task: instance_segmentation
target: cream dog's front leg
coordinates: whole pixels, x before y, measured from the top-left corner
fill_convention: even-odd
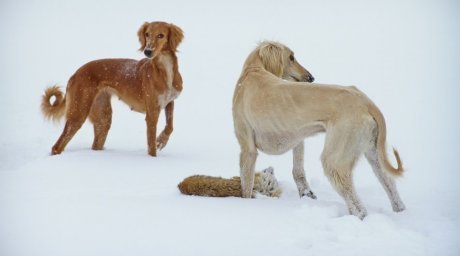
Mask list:
[[[255,163],[257,158],[257,152],[242,151],[240,154],[240,173],[242,192],[242,197],[245,198],[251,198],[253,190],[254,184],[255,167]]]
[[[293,176],[297,186],[300,198],[306,196],[314,199],[318,198],[316,196],[311,190],[305,176],[304,165],[304,143],[303,141],[297,145],[293,150]]]

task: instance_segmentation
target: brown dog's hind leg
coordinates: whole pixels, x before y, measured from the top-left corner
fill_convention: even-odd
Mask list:
[[[68,143],[73,137],[83,124],[86,118],[86,116],[83,118],[71,118],[67,120],[63,131],[61,135],[55,144],[52,148],[52,155],[60,154],[64,149]]]
[[[110,128],[111,127],[112,117],[111,98],[111,94],[107,92],[101,92],[95,98],[90,110],[89,117],[90,121],[93,123],[94,129],[94,138],[92,148],[94,150],[103,150],[104,145]]]
[[[63,131],[61,135],[55,144],[52,148],[52,155],[60,154],[64,149],[68,143],[73,137],[76,133],[81,127],[85,121],[88,115],[94,98],[96,94],[91,89],[81,90],[75,90],[77,89],[81,89],[81,87],[75,86],[70,86],[67,93],[68,97],[67,100],[69,101],[65,104],[68,104],[66,112],[66,123]]]

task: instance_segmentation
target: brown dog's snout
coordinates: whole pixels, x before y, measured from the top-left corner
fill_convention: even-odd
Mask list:
[[[149,58],[151,58],[153,53],[152,49],[146,48],[144,51],[145,56]]]

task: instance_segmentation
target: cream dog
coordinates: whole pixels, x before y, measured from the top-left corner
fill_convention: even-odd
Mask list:
[[[383,115],[371,100],[354,86],[348,87],[332,85],[305,83],[314,81],[312,75],[297,62],[292,51],[284,45],[273,42],[262,42],[247,58],[235,89],[233,100],[233,113],[235,133],[241,148],[240,161],[240,172],[243,197],[251,197],[254,183],[254,169],[258,150],[268,154],[282,154],[293,148],[293,174],[300,196],[316,197],[310,188],[306,180],[303,166],[304,158],[304,139],[320,132],[326,132],[325,144],[321,159],[325,173],[336,190],[344,199],[351,214],[363,219],[367,214],[356,194],[352,180],[352,169],[360,155],[364,154],[389,197],[394,211],[398,212],[404,210],[405,206],[399,196],[392,176],[400,176],[404,172],[398,152],[393,150],[398,167],[394,168],[388,161],[386,153],[386,129]],[[387,175],[384,170],[392,175]]]

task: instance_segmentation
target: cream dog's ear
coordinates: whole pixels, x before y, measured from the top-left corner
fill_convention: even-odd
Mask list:
[[[282,59],[284,49],[279,45],[275,43],[269,42],[268,43],[264,43],[260,46],[259,53],[259,58],[260,58],[265,69],[276,76],[281,78],[283,75],[284,70],[283,69],[284,64],[283,63],[283,57]]]

